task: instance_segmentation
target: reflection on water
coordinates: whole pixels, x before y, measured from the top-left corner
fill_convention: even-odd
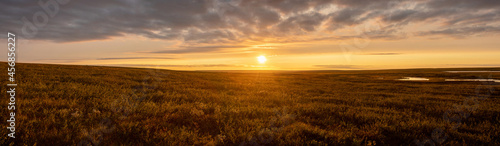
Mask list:
[[[500,82],[500,80],[496,79],[445,79],[446,82]],[[428,81],[431,79],[419,77],[405,77],[401,79],[397,79],[395,80],[402,81]]]
[[[444,72],[453,73],[499,73],[500,71],[446,71]]]
[[[484,82],[500,82],[500,80],[492,79],[445,79],[445,81],[460,81],[473,82],[477,81]]]
[[[405,77],[402,79],[397,79],[400,81],[429,81],[429,79],[428,78],[414,77]]]

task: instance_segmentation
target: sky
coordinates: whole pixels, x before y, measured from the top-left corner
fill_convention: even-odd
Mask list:
[[[500,0],[494,0],[150,0],[144,1],[132,0],[3,0],[0,3],[0,32],[5,34],[0,37],[0,45],[7,45],[6,32],[16,33],[17,62],[32,63],[140,67],[147,67],[180,70],[349,70],[372,69],[426,68],[489,67],[500,67]],[[0,55],[0,61],[7,61],[7,55]],[[268,61],[258,62],[262,55]]]

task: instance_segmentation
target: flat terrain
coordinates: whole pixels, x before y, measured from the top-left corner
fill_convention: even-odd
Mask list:
[[[492,82],[445,82],[444,79],[461,79],[500,78],[500,73],[494,72],[449,73],[443,71],[454,70],[500,70],[500,68],[478,69],[423,69],[368,71],[314,71],[292,72],[255,71],[247,72],[195,72],[109,67],[26,64],[17,64],[16,73],[17,85],[16,112],[16,145],[67,145],[82,144],[109,145],[299,145],[414,145],[419,142],[449,145],[465,144],[472,145],[500,145],[500,84]],[[2,80],[0,118],[2,123],[0,143],[6,144],[12,142],[7,136],[8,102],[7,93],[7,65],[3,61],[0,66]],[[429,81],[395,81],[404,77],[418,77],[429,78]]]

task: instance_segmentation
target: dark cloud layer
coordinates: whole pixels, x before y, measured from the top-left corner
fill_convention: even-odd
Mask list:
[[[500,26],[468,26],[464,27],[454,27],[438,30],[429,31],[417,33],[417,35],[423,36],[436,35],[441,35],[453,37],[458,38],[463,38],[472,36],[477,35],[479,35],[487,33],[500,33]]]
[[[99,40],[129,34],[133,34],[155,39],[174,40],[181,40],[188,46],[197,46],[205,44],[234,44],[244,41],[262,41],[266,38],[276,38],[283,42],[294,36],[305,36],[319,31],[324,32],[333,32],[339,29],[352,27],[371,20],[380,20],[388,25],[376,33],[364,33],[371,38],[380,39],[386,39],[405,38],[395,31],[411,23],[426,22],[442,22],[440,28],[415,33],[419,36],[442,35],[457,37],[465,37],[470,35],[490,33],[499,33],[500,1],[496,0],[331,0],[151,0],[147,1],[129,0],[40,0],[41,3],[57,4],[58,8],[56,13],[46,13],[38,1],[24,0],[1,0],[0,5],[0,30],[16,32],[26,38],[59,42],[67,42],[93,40]],[[204,48],[191,47],[180,50],[171,50],[161,51],[157,53],[210,52],[222,47]],[[22,30],[26,22],[34,24],[35,30],[24,27],[26,34]],[[334,8],[333,11],[323,11],[329,7]],[[55,10],[52,4],[48,12]],[[341,38],[344,36],[335,36]]]
[[[133,67],[154,67],[152,68],[159,67],[166,67],[173,68],[171,67],[182,68],[203,68],[220,67],[240,67],[243,65],[238,65],[220,64],[209,64],[185,65],[179,65],[161,64],[108,64],[105,66],[116,66]]]
[[[114,58],[98,58],[95,60],[123,60],[138,59],[175,59],[177,58],[161,57],[118,57]]]
[[[150,52],[145,52],[148,53],[152,53],[169,54],[176,54],[195,53],[202,53],[209,52],[222,51],[223,49],[240,48],[244,48],[249,46],[201,46],[199,47],[183,47],[179,49],[171,49],[158,51]]]

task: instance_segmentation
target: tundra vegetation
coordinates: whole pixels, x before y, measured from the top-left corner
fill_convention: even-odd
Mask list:
[[[441,137],[443,145],[500,145],[500,84],[492,82],[445,82],[444,79],[471,79],[500,77],[500,73],[492,72],[451,73],[446,70],[500,70],[499,68],[463,69],[423,69],[360,71],[226,71],[219,72],[181,71],[112,67],[31,64],[17,64],[16,69],[17,88],[16,109],[16,139],[7,138],[8,129],[1,127],[0,143],[22,145],[67,145],[82,144],[105,145],[314,145],[414,145],[416,141],[433,140],[433,131],[438,128],[442,129]],[[5,127],[8,116],[7,73],[1,75],[2,81],[0,119]],[[405,77],[427,77],[430,81],[397,81]],[[454,122],[443,117],[448,111],[462,111],[454,114]],[[1,68],[6,72],[7,64],[1,62]]]

